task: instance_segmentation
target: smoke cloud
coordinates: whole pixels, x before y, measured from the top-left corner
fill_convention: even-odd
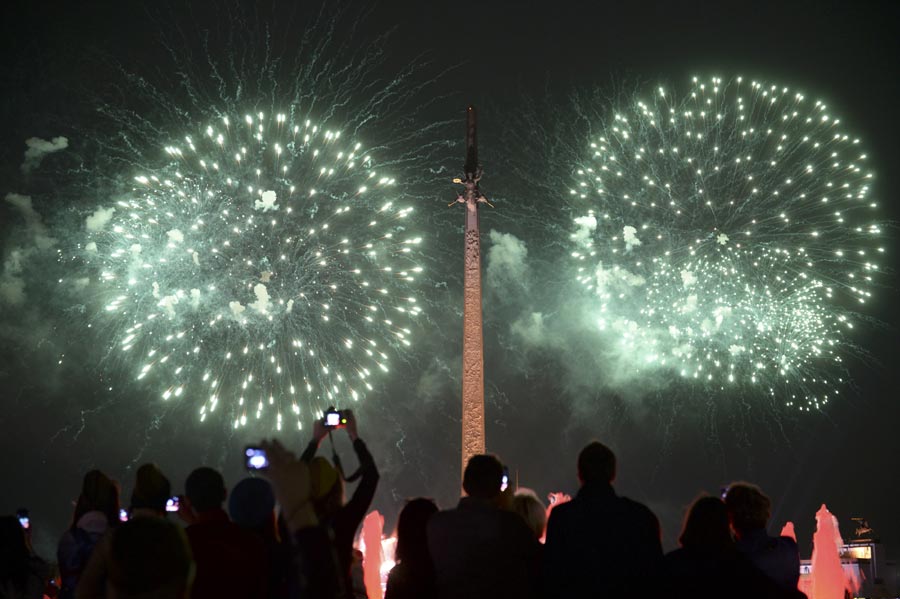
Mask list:
[[[25,227],[18,232],[18,244],[11,247],[4,258],[2,272],[0,276],[0,302],[9,305],[18,306],[26,303],[27,297],[25,278],[32,258],[38,254],[53,247],[57,240],[50,236],[39,213],[33,208],[31,197],[14,193],[10,193],[5,196],[5,201],[10,204],[24,221]]]
[[[623,238],[625,242],[626,246],[626,251],[630,252],[633,248],[641,245],[641,240],[636,236],[637,230],[634,226],[624,226],[623,229]]]
[[[43,159],[47,154],[59,151],[68,147],[68,138],[59,136],[53,138],[50,141],[35,137],[30,138],[25,141],[27,148],[24,154],[25,159],[21,166],[21,170],[23,174],[28,174],[39,166]]]
[[[262,200],[255,200],[253,209],[265,212],[277,210],[279,207],[276,203],[277,199],[276,192],[272,191],[266,191],[262,193]]]
[[[31,238],[36,249],[43,250],[49,249],[56,244],[56,240],[49,235],[40,215],[33,207],[31,197],[14,193],[8,193],[5,197],[6,202],[12,205],[19,213],[25,221],[26,227],[26,232]]]
[[[487,266],[486,271],[487,279],[492,282],[488,287],[489,294],[495,291],[502,292],[499,297],[506,299],[509,292],[519,291],[528,285],[529,275],[527,262],[528,252],[524,241],[511,234],[491,230],[489,234],[491,245],[487,253]]]
[[[101,207],[94,211],[91,215],[86,218],[86,227],[89,232],[96,232],[102,230],[111,219],[115,211],[115,207],[105,208]]]
[[[560,280],[558,264],[537,262],[528,259],[529,249],[525,241],[509,233],[491,231],[489,238],[492,244],[487,253],[485,292],[503,301],[490,303],[490,310],[495,315],[491,322],[500,327],[501,344],[506,352],[505,365],[523,370],[557,368],[561,371],[558,382],[570,399],[590,397],[595,403],[598,392],[606,391],[608,395],[637,399],[658,388],[662,381],[662,373],[650,366],[636,370],[636,356],[653,353],[659,339],[671,337],[669,330],[642,331],[643,337],[637,338],[637,323],[621,318],[611,318],[602,310],[603,298],[608,296],[627,297],[641,293],[646,283],[645,278],[618,266],[599,263],[590,274],[593,285],[590,291],[575,279]],[[595,216],[578,218],[575,236],[587,241],[597,225]],[[623,236],[627,250],[641,245],[635,227],[624,227]],[[572,405],[576,413],[592,410],[597,406]],[[535,308],[552,305],[551,312]],[[715,315],[717,323],[728,314]],[[684,308],[692,309],[689,298]],[[694,350],[688,346],[684,351]]]

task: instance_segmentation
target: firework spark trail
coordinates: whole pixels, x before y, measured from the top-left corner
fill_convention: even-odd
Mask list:
[[[736,79],[727,82],[714,78],[694,81],[689,94],[683,98],[659,87],[650,98],[633,97],[600,115],[600,129],[591,136],[588,150],[575,169],[576,179],[569,192],[575,222],[570,238],[578,281],[590,292],[595,333],[616,346],[634,372],[668,371],[720,390],[730,385],[752,385],[792,407],[819,408],[839,392],[842,353],[851,346],[852,314],[869,299],[883,251],[878,206],[869,196],[872,176],[859,140],[849,134],[824,104],[787,88]]]
[[[234,426],[265,417],[278,429],[289,415],[298,421],[302,404],[319,410],[343,398],[357,399],[372,388],[367,379],[375,371],[387,371],[388,351],[409,345],[409,320],[421,312],[414,294],[414,282],[422,269],[415,257],[422,238],[407,227],[412,208],[392,202],[395,179],[373,167],[373,157],[357,142],[345,140],[340,131],[325,130],[309,121],[294,123],[286,114],[256,114],[222,120],[164,149],[173,161],[164,168],[135,176],[135,187],[110,210],[99,211],[83,251],[87,269],[95,269],[110,298],[104,311],[128,324],[117,344],[139,363],[137,378],[151,377],[161,382],[163,400],[198,401],[201,421],[218,408],[220,398],[236,401]]]
[[[88,305],[88,326],[107,355],[98,369],[120,380],[139,379],[124,390],[157,389],[163,413],[195,407],[198,421],[224,415],[236,429],[254,421],[275,429],[309,418],[330,405],[346,405],[373,390],[373,376],[388,372],[391,359],[409,360],[411,339],[428,316],[422,309],[429,301],[419,293],[428,260],[413,209],[440,171],[447,145],[434,142],[445,122],[422,122],[420,114],[445,96],[423,92],[443,76],[415,57],[396,71],[385,71],[384,35],[367,45],[356,34],[360,19],[324,9],[312,21],[292,30],[291,21],[250,14],[233,4],[219,28],[179,26],[163,43],[178,90],[152,72],[115,65],[122,78],[106,95],[123,99],[118,103],[98,98],[98,123],[82,131],[84,160],[67,174],[70,194],[96,198],[83,235],[59,253],[59,263],[69,271],[59,279],[60,286]]]

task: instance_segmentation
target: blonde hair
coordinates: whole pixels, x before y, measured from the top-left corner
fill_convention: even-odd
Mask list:
[[[523,518],[524,521],[532,531],[537,539],[542,539],[545,531],[547,518],[546,513],[546,508],[533,490],[525,488],[520,488],[515,494],[512,500],[512,507],[513,511]]]

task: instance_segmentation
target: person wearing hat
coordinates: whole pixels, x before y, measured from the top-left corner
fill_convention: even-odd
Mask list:
[[[324,418],[315,422],[313,428],[313,437],[300,459],[309,464],[311,501],[320,522],[332,531],[335,549],[342,575],[345,579],[347,589],[351,588],[350,572],[353,561],[353,541],[360,525],[372,502],[377,486],[379,474],[373,458],[363,441],[359,438],[355,416],[350,410],[343,410],[342,415],[345,423],[338,427],[326,428]],[[335,428],[344,428],[351,440],[359,463],[359,470],[345,480],[351,481],[359,478],[359,482],[350,500],[344,503],[344,477],[338,460],[337,467],[324,457],[315,455],[321,442]]]
[[[268,566],[268,596],[274,598],[287,596],[288,575],[290,560],[290,542],[284,542],[277,529],[275,516],[276,498],[271,483],[263,478],[250,476],[237,483],[228,494],[228,511],[232,521],[238,526],[259,536],[264,543]]]
[[[171,495],[171,483],[158,466],[152,462],[140,466],[137,470],[134,489],[132,493],[130,507],[130,520],[146,518],[166,519],[166,503]],[[75,594],[76,599],[90,599],[106,597],[107,584],[113,559],[111,546],[112,534],[106,534],[97,544],[79,580]]]

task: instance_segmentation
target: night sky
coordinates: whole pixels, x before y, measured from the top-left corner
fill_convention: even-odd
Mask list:
[[[535,272],[554,272],[561,215],[533,182],[567,178],[567,165],[553,164],[548,142],[527,126],[568,118],[571,95],[593,89],[649,88],[660,81],[684,89],[692,76],[744,76],[797,89],[826,101],[846,126],[864,140],[875,175],[872,194],[883,206],[884,222],[898,222],[898,181],[900,8],[895,2],[492,2],[345,4],[319,59],[335,48],[335,65],[382,50],[367,76],[389,81],[412,61],[417,65],[407,81],[410,96],[364,134],[371,138],[418,130],[409,138],[430,150],[400,166],[415,165],[416,228],[432,239],[422,251],[430,285],[421,293],[428,317],[418,324],[412,349],[358,406],[361,436],[369,443],[383,476],[374,503],[392,526],[404,498],[423,494],[451,507],[458,489],[462,236],[463,214],[446,207],[456,196],[450,180],[461,166],[464,109],[469,102],[479,106],[483,187],[497,207],[482,214],[482,237],[489,270],[492,230],[514,234],[526,243]],[[24,303],[0,303],[0,450],[3,478],[0,513],[31,508],[37,549],[49,558],[67,521],[84,471],[96,466],[121,481],[128,496],[136,466],[154,460],[169,474],[177,491],[190,470],[204,463],[222,469],[230,485],[241,477],[240,449],[269,429],[232,430],[227,419],[197,422],[196,411],[161,405],[156,389],[136,383],[120,362],[108,368],[102,327],[83,328],[93,317],[48,280],[59,273],[53,252],[78,238],[77,225],[108,197],[117,182],[106,147],[122,152],[109,114],[141,113],[162,137],[178,134],[177,120],[191,121],[191,103],[174,75],[172,46],[181,62],[197,61],[196,74],[205,72],[201,31],[212,31],[209,53],[231,52],[260,61],[248,30],[232,44],[217,44],[238,21],[239,3],[180,3],[26,2],[4,3],[0,58],[0,168],[3,192],[30,196],[44,233],[58,241],[51,250],[26,254]],[[583,377],[581,345],[535,355],[523,351],[509,330],[517,308],[489,273],[485,279],[487,445],[537,494],[576,490],[575,455],[591,437],[606,441],[619,455],[618,491],[648,504],[661,518],[665,547],[675,547],[684,507],[701,491],[714,492],[733,479],[755,481],[774,498],[773,532],[789,519],[796,524],[802,556],[809,557],[815,511],[823,501],[840,520],[845,538],[852,535],[851,517],[865,517],[895,555],[900,555],[898,408],[896,230],[891,224],[883,275],[851,338],[858,349],[845,362],[854,383],[821,413],[798,413],[757,398],[656,386],[625,391]],[[296,57],[302,36],[322,37],[308,25],[335,11],[285,2],[259,9],[256,23],[271,23],[274,52]],[[8,201],[0,203],[0,245],[5,269],[33,226]],[[66,136],[70,145],[27,174],[21,170],[26,138]],[[372,88],[349,89],[338,116],[366,104]],[[138,75],[169,99],[163,107],[132,76]],[[281,434],[298,451],[307,441],[306,431]]]

